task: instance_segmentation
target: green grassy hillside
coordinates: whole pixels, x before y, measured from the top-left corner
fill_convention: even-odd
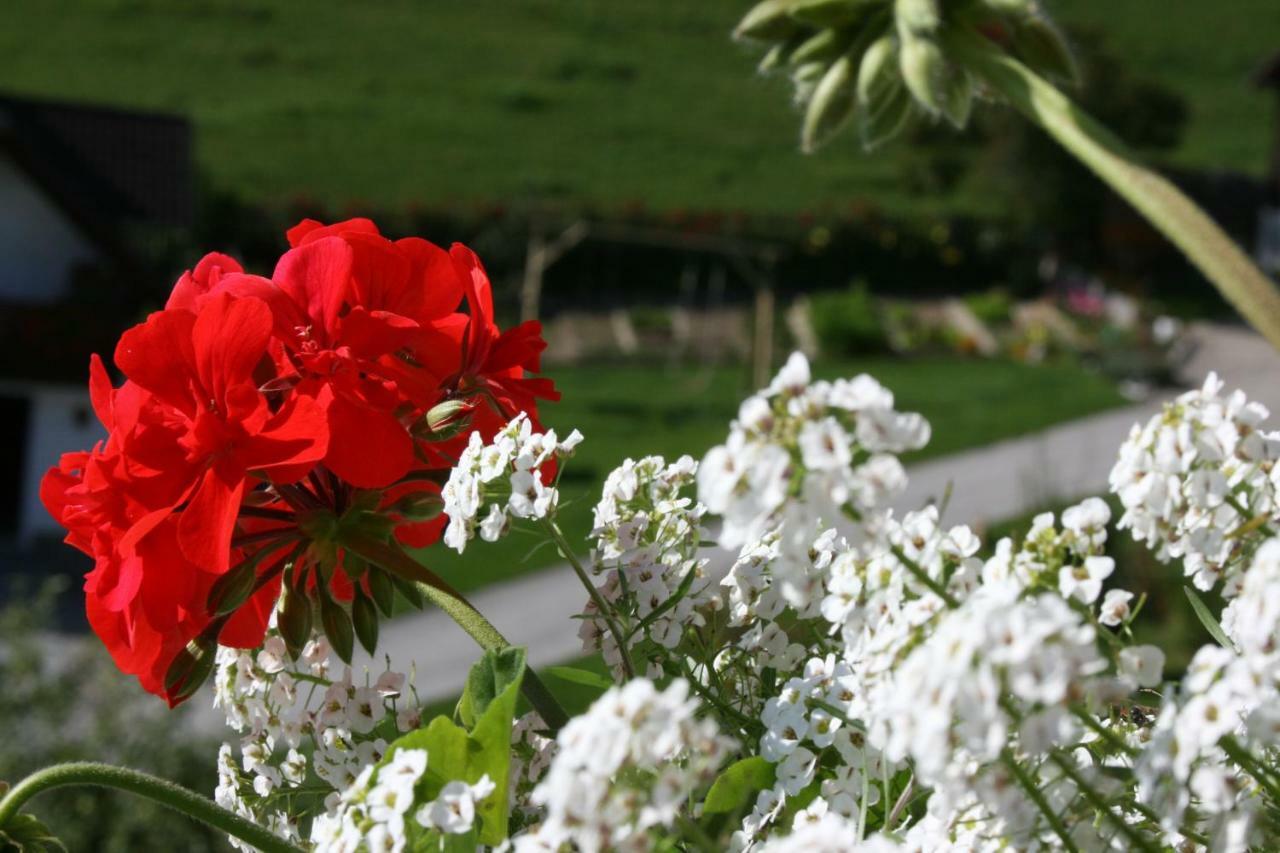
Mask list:
[[[427,204],[561,197],[608,207],[630,205],[786,211],[864,199],[898,209],[981,202],[981,188],[968,187],[963,199],[913,198],[902,191],[897,151],[871,159],[861,154],[850,135],[814,159],[797,153],[797,126],[783,82],[753,76],[754,52],[730,42],[727,33],[749,3],[738,0],[466,0],[287,3],[279,0],[9,0],[0,6],[0,90],[187,113],[198,126],[198,159],[213,184],[259,201],[303,195],[334,203]],[[1154,0],[1059,0],[1056,11],[1064,21],[1108,27],[1114,46],[1131,52],[1135,70],[1186,94],[1193,110],[1190,130],[1175,160],[1191,165],[1259,170],[1264,165],[1273,104],[1247,86],[1246,75],[1267,52],[1280,46],[1280,23],[1273,0],[1167,4]]]

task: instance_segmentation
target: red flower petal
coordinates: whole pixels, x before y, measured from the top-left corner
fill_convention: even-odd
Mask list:
[[[359,488],[377,488],[386,486],[403,476],[414,463],[413,443],[404,426],[390,413],[359,405],[344,397],[336,397],[329,408],[330,441],[325,464],[342,479]]]
[[[244,476],[229,481],[224,479],[215,466],[206,472],[195,493],[182,513],[178,525],[178,540],[183,555],[195,565],[215,574],[223,574],[229,567],[231,540],[244,488]]]
[[[305,313],[311,325],[310,329],[304,330],[309,337],[324,342],[329,342],[341,306],[348,292],[353,260],[352,248],[343,240],[335,237],[327,237],[314,241],[306,242],[282,256],[271,278]]]
[[[151,314],[145,322],[130,329],[123,334],[115,350],[115,362],[128,378],[189,417],[194,415],[196,407],[191,394],[190,381],[194,359],[191,334],[196,317],[187,311],[163,311]]]
[[[211,299],[201,310],[191,331],[197,376],[207,393],[223,407],[223,415],[227,416],[228,389],[251,382],[254,368],[265,353],[272,328],[272,313],[264,302],[255,298],[234,298],[227,294],[221,294]]]

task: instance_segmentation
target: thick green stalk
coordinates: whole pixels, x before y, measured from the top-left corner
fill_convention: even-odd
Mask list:
[[[942,37],[949,54],[1042,128],[1125,199],[1172,242],[1213,283],[1242,316],[1274,346],[1280,349],[1280,290],[1204,212],[1163,176],[1139,164],[1126,150],[1121,141],[1049,83],[990,41],[958,26],[947,30]]]
[[[97,763],[75,762],[51,766],[35,772],[14,786],[0,801],[0,830],[19,813],[22,806],[33,797],[52,788],[71,785],[95,786],[127,791],[155,802],[247,843],[266,853],[300,853],[299,848],[276,836],[262,826],[224,809],[209,799],[168,781],[132,769]]]
[[[416,583],[424,596],[448,615],[485,650],[499,650],[510,645],[500,632],[459,592],[433,572],[396,546],[359,534],[349,534],[343,538],[342,545],[364,559],[406,580]],[[568,722],[568,716],[531,667],[526,669],[522,682],[522,693],[552,732],[556,732]]]

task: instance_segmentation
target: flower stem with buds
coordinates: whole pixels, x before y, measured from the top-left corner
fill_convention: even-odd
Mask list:
[[[545,529],[560,552],[570,564],[589,595],[614,638],[627,679],[635,677],[636,671],[626,644],[626,638],[620,627],[611,615],[609,606],[589,577],[585,569],[574,553],[562,531],[554,521],[548,519],[544,524]]]
[[[1243,251],[1196,205],[1164,177],[1136,162],[1119,139],[1044,79],[995,44],[972,31],[959,27],[946,28],[941,38],[950,55],[1037,124],[1119,194],[1180,249],[1259,333],[1280,349],[1280,290],[1255,266]]]
[[[424,596],[447,614],[485,650],[497,650],[508,647],[510,643],[460,592],[398,547],[360,534],[351,533],[343,537],[341,545],[359,556],[403,579],[416,583]],[[521,686],[523,694],[551,731],[556,732],[568,722],[568,716],[553,695],[541,681],[532,668],[527,668]]]
[[[1057,751],[1053,751],[1050,759],[1074,784],[1087,801],[1099,812],[1105,815],[1108,820],[1127,838],[1133,849],[1151,853],[1159,853],[1161,848],[1132,826],[1122,815],[1114,812],[1103,797],[1083,776],[1074,762]]]
[[[0,801],[0,830],[16,816],[23,805],[34,796],[53,788],[71,785],[85,785],[123,790],[153,801],[253,846],[264,853],[300,853],[299,848],[278,837],[265,828],[225,809],[208,799],[176,784],[132,769],[91,762],[71,762],[44,768],[30,775],[14,786]]]
[[[1027,773],[1010,750],[1006,749],[1002,755],[1002,761],[1028,796],[1044,816],[1065,850],[1071,853],[1080,853],[1061,817],[1054,811],[1035,782]]]

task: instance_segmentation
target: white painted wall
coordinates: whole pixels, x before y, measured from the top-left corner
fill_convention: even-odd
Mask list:
[[[95,442],[105,437],[105,432],[92,410],[87,389],[83,387],[32,384],[19,386],[14,383],[6,383],[5,394],[23,393],[31,402],[27,431],[27,446],[17,529],[19,543],[26,543],[41,535],[62,536],[62,529],[49,515],[40,502],[39,493],[40,480],[48,468],[55,465],[63,452],[91,448]]]
[[[6,154],[0,153],[0,300],[29,304],[51,304],[67,294],[71,273],[78,265],[96,258],[97,250],[64,214]]]

